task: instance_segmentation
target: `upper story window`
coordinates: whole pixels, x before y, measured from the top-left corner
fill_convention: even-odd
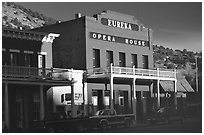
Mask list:
[[[10,52],[10,65],[13,66],[18,66],[19,64],[19,53],[17,52]]]
[[[100,50],[98,49],[93,49],[93,68],[101,67],[100,66]]]
[[[106,51],[106,59],[107,67],[110,66],[111,62],[113,65],[113,51]]]
[[[46,68],[46,55],[42,54],[38,54],[38,68]]]
[[[24,57],[24,62],[26,67],[32,67],[32,54],[25,54]]]
[[[138,67],[137,58],[137,54],[131,54],[131,64],[133,67],[134,65],[136,69]]]
[[[149,68],[148,63],[148,56],[147,55],[143,55],[142,57],[142,61],[143,69],[148,69]]]
[[[2,65],[6,65],[7,64],[6,61],[6,51],[3,47],[2,50]]]
[[[24,51],[24,66],[29,67],[33,67],[33,60],[34,54],[33,56],[34,52],[32,51]]]
[[[119,52],[119,66],[122,67],[126,67],[126,60],[125,53]]]

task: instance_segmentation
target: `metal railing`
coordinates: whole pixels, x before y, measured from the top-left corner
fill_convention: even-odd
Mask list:
[[[177,72],[175,70],[171,69],[163,69],[159,68],[155,69],[145,69],[137,68],[131,67],[133,68],[127,67],[111,66],[109,67],[99,68],[95,68],[87,70],[87,72],[89,76],[96,75],[100,75],[111,74],[109,73],[113,74],[130,75],[147,76],[158,77],[175,78],[176,78],[176,74]]]
[[[51,68],[43,68],[29,67],[17,66],[13,66],[3,65],[2,68],[2,77],[18,78],[22,78],[39,79],[44,79],[61,80],[71,80],[72,75],[72,71],[67,69]]]

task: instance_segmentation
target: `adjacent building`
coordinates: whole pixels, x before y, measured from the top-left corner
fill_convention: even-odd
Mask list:
[[[67,70],[57,69],[53,69],[52,58],[52,44],[55,38],[59,37],[59,34],[38,32],[32,31],[15,30],[13,29],[3,28],[2,33],[2,126],[3,132],[7,131],[12,132],[22,132],[22,130],[28,130],[32,128],[33,121],[38,120],[42,120],[47,112],[47,105],[46,94],[49,89],[54,86],[71,86],[72,83],[69,78],[56,76],[58,74],[64,72],[68,72]]]

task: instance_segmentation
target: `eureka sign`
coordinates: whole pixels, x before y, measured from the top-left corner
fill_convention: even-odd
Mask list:
[[[148,41],[135,39],[121,37],[110,35],[93,32],[90,32],[90,38],[100,40],[112,42],[114,42],[126,44],[133,45],[144,46],[148,47],[149,46],[149,42]]]
[[[119,28],[123,29],[130,30],[138,31],[139,29],[138,25],[125,22],[115,20],[104,18],[102,18],[101,21],[102,24],[105,25],[112,27]]]

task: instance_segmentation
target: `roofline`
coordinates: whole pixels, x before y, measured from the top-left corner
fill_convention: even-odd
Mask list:
[[[9,28],[4,28],[6,27],[2,28],[2,36],[5,37],[16,38],[23,39],[32,40],[39,41],[43,42],[43,41],[47,42],[51,42],[52,43],[55,38],[55,37],[59,37],[59,34],[51,33],[42,32],[29,30],[21,30]]]
[[[14,32],[25,33],[34,34],[38,35],[36,34],[40,35],[44,35],[44,36],[50,33],[42,32],[32,31],[32,29],[30,30],[22,30],[16,29],[5,27],[2,28],[3,32],[6,31]]]

